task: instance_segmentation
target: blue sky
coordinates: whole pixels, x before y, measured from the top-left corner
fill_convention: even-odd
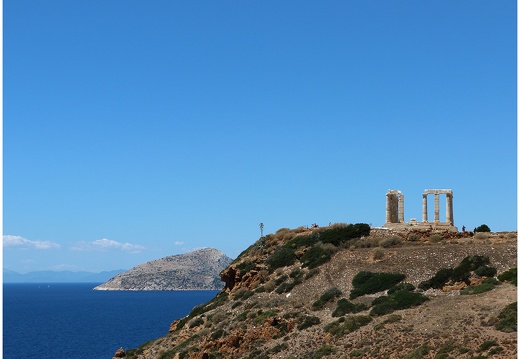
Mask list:
[[[517,214],[517,37],[516,1],[189,1],[50,1],[4,0],[3,243],[3,267],[17,271],[60,269],[98,271],[132,267],[143,262],[204,247],[216,247],[233,258],[260,237],[259,222],[265,223],[264,233],[274,233],[278,228],[335,222],[385,224],[385,193],[391,188],[405,193],[405,219],[421,218],[422,193],[425,189],[452,188],[455,226],[471,228],[485,223],[494,231],[516,230]]]

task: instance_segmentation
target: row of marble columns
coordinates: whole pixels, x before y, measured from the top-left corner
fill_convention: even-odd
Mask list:
[[[428,222],[428,212],[427,197],[430,193],[434,195],[434,222],[440,222],[439,199],[440,194],[446,194],[446,223],[453,225],[454,221],[453,220],[453,195],[451,191],[445,190],[447,191],[427,191],[423,194],[422,217],[422,222]]]

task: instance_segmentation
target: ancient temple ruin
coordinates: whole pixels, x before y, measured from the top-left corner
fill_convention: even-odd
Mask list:
[[[422,221],[418,222],[415,218],[411,218],[409,222],[405,222],[404,218],[404,195],[398,190],[388,190],[386,197],[386,221],[383,228],[398,229],[412,229],[416,228],[421,229],[447,230],[452,231],[459,231],[454,225],[453,214],[453,191],[449,189],[426,189],[422,195]],[[446,218],[445,222],[440,222],[440,195],[445,195],[446,201]],[[428,195],[434,195],[434,215],[433,222],[428,220]]]

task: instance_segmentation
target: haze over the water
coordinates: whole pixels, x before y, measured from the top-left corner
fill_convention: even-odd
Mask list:
[[[485,223],[494,231],[515,230],[517,214],[516,89],[516,1],[357,1],[338,2],[290,1],[234,2],[170,1],[138,2],[5,0],[3,4],[4,24],[3,267],[23,273],[34,270],[100,271],[134,267],[143,262],[204,247],[214,247],[234,258],[260,236],[259,223],[264,223],[264,235],[285,227],[364,222],[378,227],[385,222],[385,194],[389,188],[405,193],[405,219],[421,218],[421,195],[425,189],[453,189],[454,225],[470,229]]]

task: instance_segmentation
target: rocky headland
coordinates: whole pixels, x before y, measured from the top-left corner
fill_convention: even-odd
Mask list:
[[[408,358],[517,358],[516,284],[517,248],[517,233],[454,233],[430,231],[398,231],[371,229],[366,225],[335,224],[329,227],[311,229],[299,228],[291,230],[285,228],[261,238],[248,248],[220,274],[226,287],[211,301],[194,308],[188,316],[173,321],[169,329],[165,327],[165,336],[119,354],[127,358],[151,359],[212,358]]]
[[[125,272],[119,274],[102,284],[94,288],[94,290],[220,290],[224,287],[224,283],[220,279],[220,272],[229,266],[232,260],[219,250],[211,248],[205,248],[184,254],[169,256],[156,260],[141,264]]]

